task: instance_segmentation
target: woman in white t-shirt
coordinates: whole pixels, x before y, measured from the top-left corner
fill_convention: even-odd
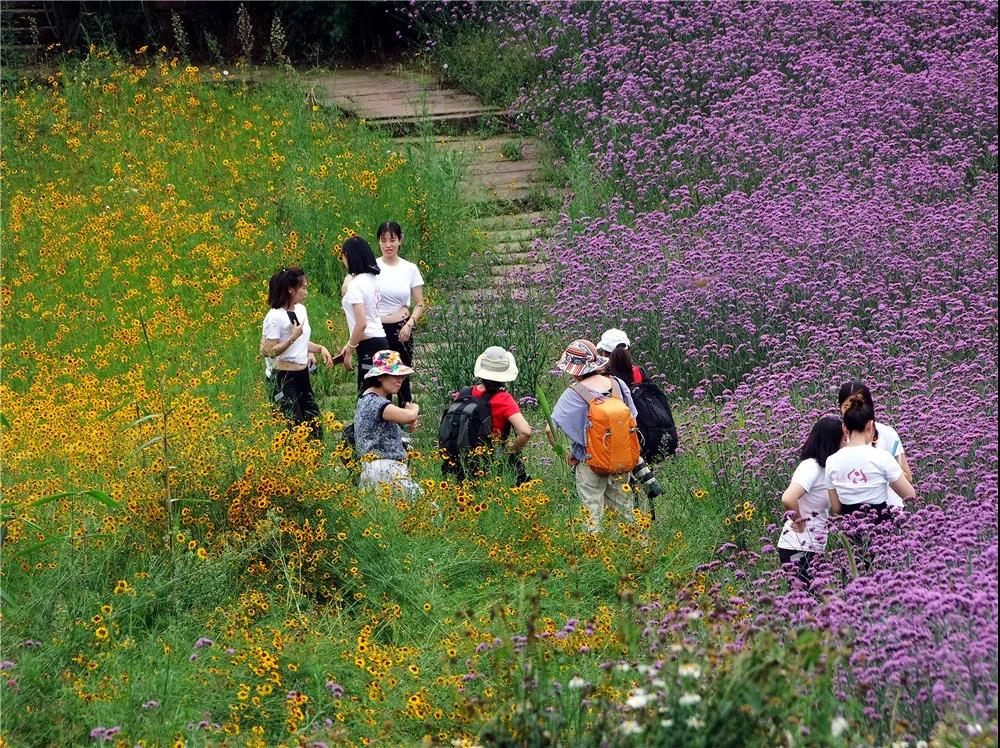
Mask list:
[[[269,311],[264,318],[260,353],[269,359],[269,377],[274,379],[273,400],[287,418],[295,423],[310,423],[313,435],[319,439],[322,435],[318,420],[321,415],[311,387],[309,364],[315,361],[315,354],[319,354],[328,368],[334,362],[326,347],[310,342],[311,329],[304,303],[308,293],[308,281],[301,267],[282,268],[269,279]]]
[[[387,221],[378,226],[377,235],[381,256],[377,261],[380,271],[376,283],[380,293],[378,311],[388,343],[388,348],[399,353],[404,366],[413,367],[413,330],[423,311],[423,291],[424,281],[417,265],[400,257],[399,252],[403,239],[403,231],[397,222]],[[410,382],[407,378],[398,392],[399,406],[412,401]]]
[[[811,557],[825,552],[830,504],[825,472],[828,458],[839,450],[844,442],[842,420],[828,415],[815,423],[800,452],[800,461],[782,498],[782,504],[790,514],[784,525],[777,545],[779,558],[782,564],[796,563],[800,577],[808,579],[807,568]]]
[[[360,236],[352,236],[343,243],[340,257],[348,272],[342,287],[342,306],[347,322],[350,338],[341,351],[345,368],[351,369],[353,365],[352,356],[355,350],[358,355],[357,382],[359,396],[366,388],[365,377],[372,364],[372,358],[375,352],[389,348],[378,312],[380,295],[376,280],[381,271],[369,244]]]
[[[912,484],[913,480],[911,469],[901,440],[896,430],[890,426],[875,420],[875,435],[871,446],[887,452],[895,459],[902,469],[904,477]],[[839,390],[838,399],[838,405],[843,413],[845,401],[852,395],[860,394],[874,414],[875,408],[869,387],[858,381],[851,381],[843,384]],[[900,496],[890,488],[887,502],[890,507],[903,507],[903,502]]]
[[[904,475],[901,467],[888,452],[871,446],[876,433],[873,410],[860,392],[846,398],[843,408],[843,420],[847,435],[847,443],[842,449],[828,458],[826,465],[826,475],[831,506],[835,513],[848,514],[858,511],[874,511],[878,522],[891,518],[888,507],[888,493],[891,487],[904,501],[915,497],[914,489]]]

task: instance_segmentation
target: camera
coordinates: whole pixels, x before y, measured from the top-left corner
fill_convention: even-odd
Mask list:
[[[639,461],[635,468],[632,470],[631,474],[636,483],[641,484],[645,492],[650,499],[656,498],[662,494],[662,490],[653,473],[648,464],[640,457]]]

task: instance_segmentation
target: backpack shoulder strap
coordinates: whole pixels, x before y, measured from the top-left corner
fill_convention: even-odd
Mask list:
[[[486,402],[491,405],[493,399],[500,394],[507,391],[505,389],[501,389],[491,394],[484,392]]]
[[[464,397],[473,396],[473,389],[471,386],[467,386],[460,389],[457,396],[457,399],[460,399]]]
[[[570,386],[571,389],[589,404],[593,402],[597,398],[597,394],[588,388],[584,387],[580,382],[573,382]]]
[[[622,386],[623,383],[616,377],[611,377],[612,385],[612,396],[620,400],[624,401]]]

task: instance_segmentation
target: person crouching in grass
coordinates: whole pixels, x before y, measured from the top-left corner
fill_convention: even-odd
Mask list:
[[[366,388],[357,401],[354,424],[356,450],[363,463],[360,485],[367,488],[388,485],[400,488],[409,493],[420,493],[420,487],[411,480],[406,462],[407,452],[403,439],[402,425],[416,425],[420,407],[412,401],[401,407],[392,404],[391,398],[398,394],[405,379],[415,371],[403,363],[398,353],[391,350],[380,350],[373,353],[371,366],[365,374]]]

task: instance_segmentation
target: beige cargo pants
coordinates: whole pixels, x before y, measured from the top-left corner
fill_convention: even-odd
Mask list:
[[[634,523],[632,493],[622,487],[628,485],[629,474],[616,475],[600,475],[592,471],[584,462],[577,464],[575,470],[577,491],[580,497],[581,503],[589,515],[586,531],[594,533],[600,532],[605,508],[611,509],[618,512],[624,521]]]

